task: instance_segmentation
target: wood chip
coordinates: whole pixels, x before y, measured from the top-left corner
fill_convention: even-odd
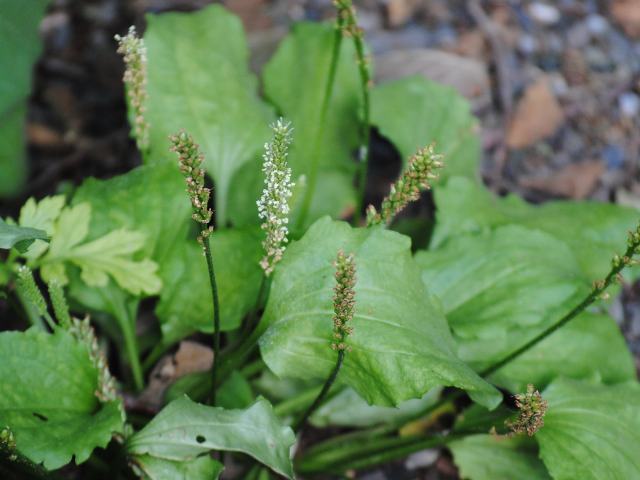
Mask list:
[[[627,35],[633,38],[640,38],[640,0],[613,0],[610,4],[610,12],[615,21],[619,24]]]
[[[525,188],[544,192],[554,196],[580,200],[586,198],[593,192],[597,185],[599,180],[605,171],[605,167],[602,162],[594,160],[571,164],[547,177],[543,178],[524,178],[520,180],[519,184]]]

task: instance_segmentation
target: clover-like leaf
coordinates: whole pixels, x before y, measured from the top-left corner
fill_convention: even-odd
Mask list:
[[[548,403],[548,409],[544,418],[544,425],[535,435],[540,447],[540,456],[555,480],[596,480],[609,479],[624,480],[640,477],[640,385],[636,381],[610,386],[599,385],[564,379],[552,383],[543,393],[543,397]]]
[[[451,87],[438,84],[423,77],[416,76],[378,85],[371,91],[371,114],[372,124],[378,127],[381,134],[389,139],[398,149],[404,162],[419,149],[430,142],[435,142],[438,152],[444,154],[446,167],[440,174],[439,184],[451,176],[458,175],[476,179],[481,149],[479,137],[477,133],[477,121],[470,111],[469,103]]]
[[[502,395],[480,378],[456,356],[454,343],[443,315],[420,280],[420,272],[411,256],[409,238],[394,232],[377,229],[354,229],[342,222],[336,222],[325,217],[314,224],[300,241],[292,244],[287,250],[275,274],[261,328],[268,329],[260,340],[261,352],[266,363],[278,376],[325,379],[336,362],[336,352],[331,349],[333,322],[332,300],[334,283],[332,263],[338,250],[354,253],[357,271],[355,315],[352,322],[354,329],[347,343],[353,348],[346,356],[339,378],[370,403],[386,406],[394,406],[408,399],[422,397],[432,386],[451,385],[467,390],[476,401],[493,408]]]
[[[23,227],[27,227],[39,229],[45,231],[49,237],[53,236],[55,222],[65,204],[65,199],[63,195],[58,195],[50,197],[46,197],[36,203],[35,198],[29,198],[20,210],[19,225]],[[48,247],[48,243],[41,240],[36,240],[23,255],[27,259],[32,260],[36,259],[44,253]]]
[[[77,464],[84,462],[96,447],[105,447],[110,441],[112,434],[124,430],[120,401],[111,401],[102,405],[95,394],[99,383],[99,372],[90,357],[88,348],[65,331],[59,330],[51,334],[33,329],[26,332],[0,332],[0,425],[9,427],[14,435],[18,451],[35,463],[43,463],[47,469],[56,469],[68,463],[74,456]]]
[[[129,453],[135,457],[146,455],[162,459],[177,461],[189,461],[210,450],[243,452],[247,454],[288,478],[294,478],[289,451],[295,440],[295,436],[290,428],[282,425],[275,415],[269,402],[262,398],[258,400],[249,408],[240,410],[227,410],[217,407],[211,407],[195,403],[185,396],[170,403],[150,422],[144,428],[129,439],[127,446]]]
[[[268,125],[273,116],[271,111],[257,96],[257,81],[248,68],[248,49],[240,20],[218,4],[190,13],[167,13],[146,16],[148,25],[144,38],[148,53],[148,96],[146,118],[150,124],[150,162],[174,161],[174,156],[170,154],[168,136],[182,129],[192,134],[205,157],[205,167],[215,181],[214,193],[218,225],[226,225],[229,189],[233,174],[244,164],[258,157],[264,143],[270,136]]]

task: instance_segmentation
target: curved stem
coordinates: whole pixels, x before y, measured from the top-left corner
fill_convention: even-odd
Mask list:
[[[343,362],[345,354],[345,350],[338,350],[338,357],[334,368],[327,379],[321,390],[316,398],[296,424],[293,431],[300,431],[308,419],[321,403],[333,384],[339,372]]]
[[[310,161],[310,168],[307,187],[304,196],[301,208],[296,224],[296,229],[303,229],[315,191],[317,181],[318,167],[320,156],[320,149],[324,136],[326,124],[326,118],[332,95],[334,86],[342,39],[342,31],[343,21],[340,15],[337,17],[336,23],[329,69],[318,122],[318,127],[313,147],[312,155]]]
[[[208,270],[212,294],[214,316],[213,314],[214,326],[213,336],[214,334],[213,346],[214,360],[212,365],[211,376],[212,381],[210,399],[210,404],[215,405],[216,398],[217,374],[219,361],[220,343],[220,338],[221,334],[220,327],[220,317],[218,293],[209,237],[203,239],[203,244]]]
[[[131,318],[126,307],[114,303],[114,315],[122,333],[126,354],[132,374],[136,391],[141,391],[144,386],[144,379],[139,356],[137,341],[135,330],[135,318]]]

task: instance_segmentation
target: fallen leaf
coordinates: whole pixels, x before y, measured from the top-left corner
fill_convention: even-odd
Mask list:
[[[619,24],[627,35],[633,38],[640,38],[640,0],[613,0],[610,5],[610,12],[615,21]]]
[[[525,188],[532,189],[548,193],[554,196],[559,196],[578,200],[587,198],[590,193],[594,190],[598,182],[605,170],[604,164],[600,161],[594,160],[571,164],[545,178],[524,178],[520,180],[520,184]]]
[[[552,135],[560,127],[564,120],[564,112],[553,94],[548,77],[542,77],[527,88],[524,95],[519,102],[508,130],[506,142],[508,147],[517,149],[529,146]]]

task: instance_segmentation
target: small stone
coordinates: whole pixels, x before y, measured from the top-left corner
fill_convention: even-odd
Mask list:
[[[631,118],[635,117],[640,109],[640,97],[634,93],[630,92],[624,92],[618,99],[618,104],[621,114],[622,115],[628,118]]]
[[[552,25],[556,23],[560,20],[561,16],[559,10],[552,5],[540,2],[536,2],[529,5],[528,12],[535,21],[543,25],[548,26]]]
[[[524,33],[519,37],[518,42],[518,50],[525,55],[530,55],[536,53],[539,47],[537,39],[533,36],[529,34]]]
[[[585,23],[590,33],[594,36],[598,37],[604,35],[609,29],[609,23],[606,18],[600,15],[592,14],[587,17]]]
[[[439,456],[439,451],[436,449],[427,449],[413,454],[409,456],[405,462],[405,467],[410,471],[428,467],[435,463]]]

